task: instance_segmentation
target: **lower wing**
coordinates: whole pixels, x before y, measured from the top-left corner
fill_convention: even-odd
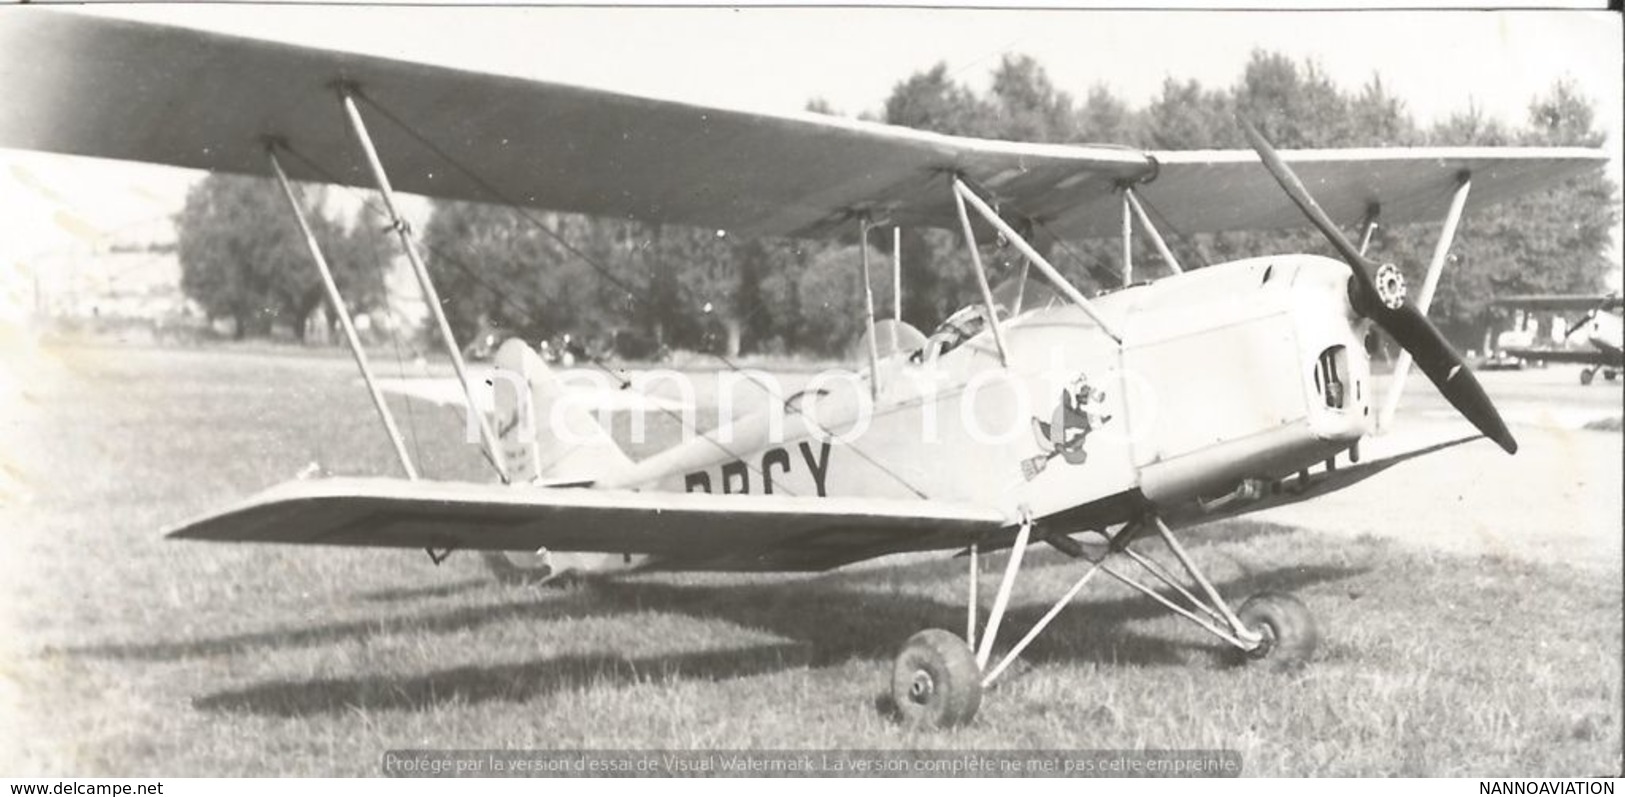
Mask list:
[[[1174,526],[1187,526],[1238,516],[1305,501],[1350,487],[1404,462],[1483,438],[1475,434],[1392,455],[1317,473],[1306,480],[1300,479],[1288,484],[1259,485],[1252,489],[1244,485],[1231,495],[1216,500],[1185,507],[1181,511],[1170,513],[1168,520]]]
[[[837,497],[812,497],[512,487],[504,485],[369,478],[336,478],[282,483],[233,507],[170,530],[168,536],[176,539],[445,550],[601,552],[652,556],[651,566],[664,569],[789,571],[820,570],[897,552],[963,548],[981,535],[1008,525],[1008,520],[992,508],[936,502]]]

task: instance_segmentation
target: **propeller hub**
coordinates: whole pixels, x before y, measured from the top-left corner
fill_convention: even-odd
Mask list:
[[[1398,310],[1404,305],[1406,298],[1406,284],[1404,276],[1400,269],[1393,263],[1385,263],[1379,267],[1374,279],[1374,284],[1378,298],[1384,306],[1391,310]]]

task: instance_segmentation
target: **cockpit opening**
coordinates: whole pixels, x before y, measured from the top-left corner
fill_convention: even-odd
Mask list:
[[[1001,321],[1008,321],[1033,311],[1047,308],[1062,300],[1059,294],[1038,274],[1023,274],[1006,280],[992,290],[994,308]],[[913,359],[917,361],[928,361],[955,349],[987,328],[986,307],[980,300],[961,308],[949,316],[933,330],[925,346]]]

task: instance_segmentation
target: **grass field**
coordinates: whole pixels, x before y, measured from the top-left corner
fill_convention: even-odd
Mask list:
[[[0,747],[0,774],[157,775],[377,774],[387,748],[1142,748],[1236,748],[1251,775],[1583,775],[1621,772],[1621,599],[1620,572],[1403,550],[1385,539],[1335,537],[1253,522],[1230,522],[1188,535],[1193,552],[1231,598],[1262,589],[1294,591],[1315,611],[1325,639],[1314,663],[1298,673],[1229,666],[1216,642],[1118,586],[1099,582],[1030,649],[1031,668],[996,688],[969,729],[921,735],[894,726],[877,708],[897,644],[921,627],[963,628],[963,563],[934,557],[883,561],[819,576],[649,576],[558,591],[496,586],[469,555],[434,568],[423,554],[163,543],[158,530],[320,464],[333,473],[391,473],[390,452],[345,360],[87,347],[59,350],[29,377],[25,394],[0,397],[4,510],[0,709],[12,741]],[[481,478],[480,459],[460,442],[460,418],[440,409],[399,406],[429,475]],[[1013,640],[1077,574],[1055,552],[1035,548],[1006,633]],[[1003,557],[991,557],[988,588]]]

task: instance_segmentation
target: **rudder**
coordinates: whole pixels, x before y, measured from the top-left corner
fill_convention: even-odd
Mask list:
[[[602,480],[630,469],[634,464],[589,410],[591,403],[587,396],[575,394],[531,348],[516,337],[500,345],[493,359],[494,368],[509,375],[494,380],[493,389],[493,420],[496,426],[499,450],[511,483],[580,483]]]

